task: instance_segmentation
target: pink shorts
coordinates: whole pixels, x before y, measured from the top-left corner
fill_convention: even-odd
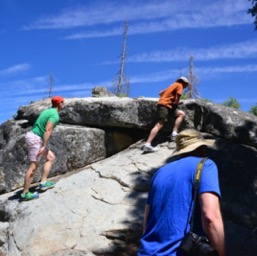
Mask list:
[[[26,143],[28,148],[28,156],[29,160],[35,162],[39,161],[41,156],[38,156],[37,158],[38,151],[39,151],[41,147],[43,142],[41,138],[37,135],[31,131],[30,131],[26,133],[25,138]]]

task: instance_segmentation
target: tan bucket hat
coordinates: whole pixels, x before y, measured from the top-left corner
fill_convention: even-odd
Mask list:
[[[177,136],[175,141],[176,143],[176,148],[172,155],[173,156],[181,154],[188,153],[193,151],[199,147],[204,145],[209,147],[213,147],[215,142],[215,140],[208,140],[203,138],[200,132],[194,129],[188,129],[181,131]]]

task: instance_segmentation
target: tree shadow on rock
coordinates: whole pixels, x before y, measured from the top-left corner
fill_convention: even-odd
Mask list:
[[[142,227],[140,228],[137,226],[132,226],[127,229],[116,230],[112,230],[108,231],[103,234],[102,235],[111,240],[113,245],[111,248],[108,248],[108,251],[93,251],[94,254],[98,256],[109,256],[113,255],[126,256],[135,256],[137,253],[139,246],[140,236],[141,238],[142,232]]]

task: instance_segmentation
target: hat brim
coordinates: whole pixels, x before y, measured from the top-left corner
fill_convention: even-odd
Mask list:
[[[198,141],[196,142],[190,145],[189,145],[186,147],[179,150],[176,149],[172,154],[172,156],[174,156],[182,154],[191,152],[195,150],[199,147],[204,146],[210,147],[214,147],[215,141],[216,140],[210,140],[210,139],[208,140],[204,139],[206,140]]]

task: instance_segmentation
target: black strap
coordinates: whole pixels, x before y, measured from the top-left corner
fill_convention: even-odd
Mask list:
[[[194,214],[196,205],[197,193],[198,190],[200,185],[201,175],[202,169],[207,158],[205,157],[206,158],[202,158],[200,162],[198,163],[194,180],[194,198],[192,204],[193,202],[193,207],[191,219],[189,223],[190,223],[190,231],[193,231],[194,218]]]

